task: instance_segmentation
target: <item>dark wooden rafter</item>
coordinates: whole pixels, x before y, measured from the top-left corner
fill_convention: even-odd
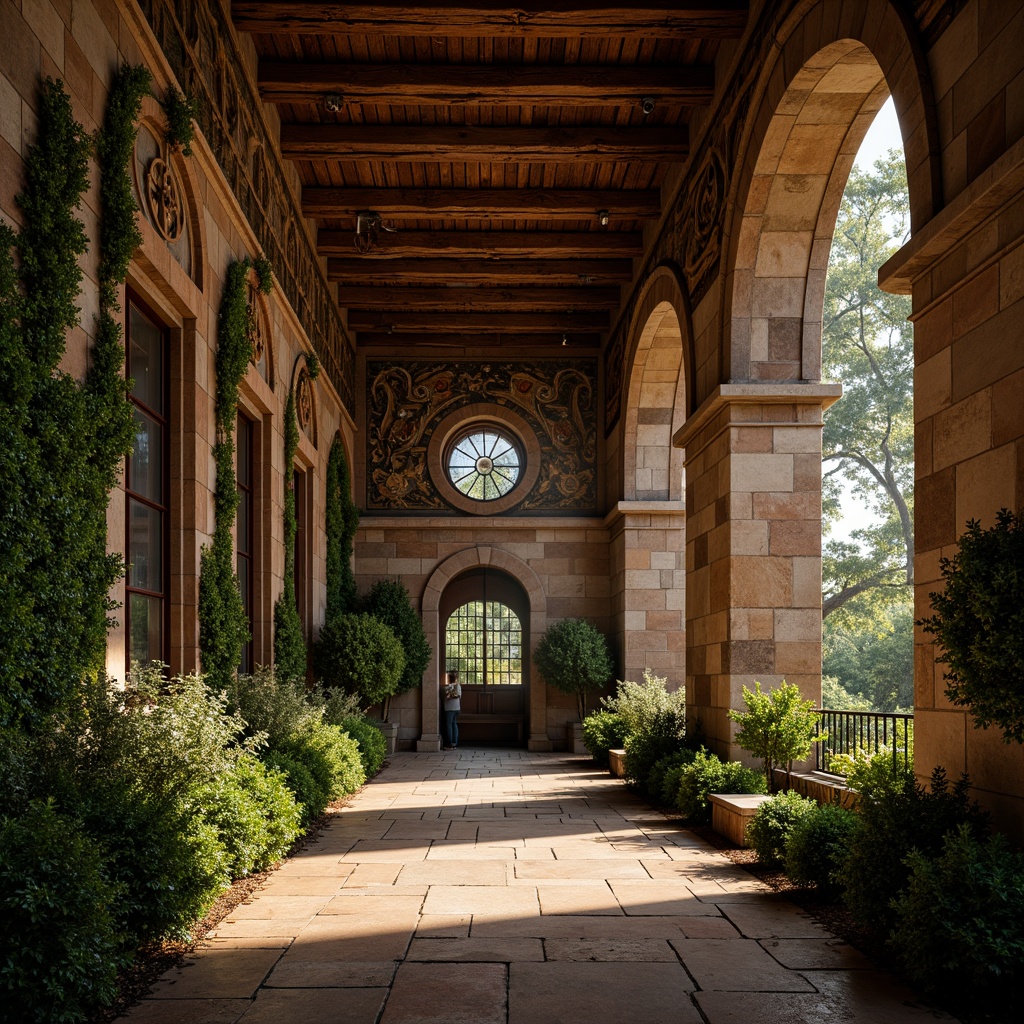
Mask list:
[[[713,68],[705,66],[663,67],[463,65],[357,64],[289,62],[270,61],[259,66],[259,90],[265,101],[280,104],[320,104],[328,94],[335,95],[345,104],[458,105],[462,104],[601,105],[637,104],[647,96],[657,105],[686,106],[709,103],[713,93]]]
[[[577,351],[590,348],[596,350],[600,347],[601,337],[600,333],[554,332],[518,332],[514,328],[487,332],[488,346],[506,348],[513,346],[546,347],[563,346]],[[470,353],[479,351],[481,330],[459,330],[450,332],[430,332],[422,343],[429,347],[461,348]],[[386,333],[361,332],[356,335],[360,345],[369,344],[381,346],[395,345],[395,337]],[[407,345],[409,338],[408,333],[403,333],[399,343]]]
[[[477,257],[495,256],[544,257],[593,257],[602,255],[614,258],[642,256],[643,241],[641,232],[536,232],[502,231],[480,232],[436,231],[403,231],[381,234],[377,243],[362,259],[369,261],[399,257],[436,256],[441,255]],[[316,244],[321,255],[351,257],[355,251],[352,232],[320,230]]]
[[[592,217],[600,210],[607,210],[617,219],[653,219],[660,216],[660,193],[654,190],[456,189],[424,189],[305,187],[302,193],[303,212],[310,217],[338,217],[369,209],[392,219],[424,219],[428,218],[506,220],[561,218],[578,219]]]
[[[620,302],[619,289],[592,287],[445,287],[397,287],[384,285],[379,287],[357,286],[338,288],[338,303],[346,309],[410,310],[492,310],[498,312],[505,310],[521,310],[526,311],[616,309]]]
[[[629,283],[632,279],[632,261],[628,259],[559,259],[511,258],[484,259],[424,258],[368,260],[358,256],[346,258],[329,258],[327,270],[328,279],[346,284],[375,284],[386,281],[426,284],[454,280],[475,284],[526,283],[542,281],[550,285],[580,283],[602,285]]]
[[[685,159],[689,151],[687,126],[559,126],[535,128],[510,127],[331,124],[285,124],[281,130],[281,154],[288,159],[443,163],[502,162],[575,163],[582,159],[662,162]]]
[[[518,333],[590,333],[606,331],[610,325],[608,312],[579,312],[467,312],[462,309],[442,312],[399,310],[353,310],[348,313],[349,327],[355,331],[391,334],[413,332],[431,333],[435,332],[476,331],[484,333],[514,331]]]
[[[385,34],[396,36],[427,36],[577,38],[738,38],[746,22],[748,0],[692,0],[657,6],[602,3],[540,3],[524,0],[514,6],[492,0],[473,5],[413,4],[384,0],[362,5],[294,0],[233,0],[232,18],[237,30],[259,34],[277,33],[322,35]]]

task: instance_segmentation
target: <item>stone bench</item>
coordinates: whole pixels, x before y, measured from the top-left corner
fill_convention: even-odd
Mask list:
[[[508,713],[466,713],[460,715],[458,721],[460,728],[465,725],[515,725],[517,733],[517,742],[520,746],[523,742],[525,719],[524,714]]]
[[[623,749],[609,749],[608,753],[609,757],[609,768],[612,774],[618,777],[623,777],[625,773],[625,759],[626,751]]]
[[[771,798],[767,795],[755,794],[709,794],[709,799],[712,805],[712,829],[742,848],[747,846],[745,835],[747,826],[760,805]]]

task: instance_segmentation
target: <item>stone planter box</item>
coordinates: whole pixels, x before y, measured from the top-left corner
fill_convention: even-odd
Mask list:
[[[709,799],[712,805],[712,829],[738,846],[744,847],[748,845],[745,838],[746,827],[760,805],[771,798],[767,795],[753,794],[710,794]]]
[[[609,767],[612,774],[618,777],[623,777],[625,773],[625,759],[626,751],[623,749],[611,749],[608,751],[609,757]]]
[[[567,749],[570,753],[577,754],[587,754],[588,752],[583,740],[582,722],[566,722],[566,741]]]
[[[395,753],[399,728],[397,722],[379,722],[378,726],[385,738],[387,746],[386,750],[389,755]]]

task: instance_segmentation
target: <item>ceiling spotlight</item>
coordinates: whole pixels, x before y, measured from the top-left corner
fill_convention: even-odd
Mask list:
[[[608,210],[602,209],[597,212],[597,216],[599,223],[602,227],[608,226],[610,219],[610,214]]]
[[[568,345],[568,340],[567,335],[563,334],[561,344],[564,347]]]
[[[340,94],[336,93],[329,93],[324,96],[324,105],[327,111],[332,112],[340,112],[342,104],[342,98]]]
[[[651,97],[643,97],[640,102],[641,109],[644,116],[649,115],[654,111],[655,105],[655,100]]]

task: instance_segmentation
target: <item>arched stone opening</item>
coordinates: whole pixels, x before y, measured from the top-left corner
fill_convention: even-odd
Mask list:
[[[441,611],[444,594],[449,585],[472,570],[491,568],[514,580],[526,595],[529,607],[528,622],[529,650],[523,654],[532,663],[533,650],[547,626],[547,602],[541,581],[534,570],[523,560],[505,551],[487,546],[469,547],[452,555],[437,567],[427,581],[421,601],[421,614],[424,629],[433,652],[421,685],[421,735],[417,743],[417,751],[437,751],[441,745],[439,714],[439,680],[445,667],[440,660],[444,650],[443,623]],[[547,733],[546,687],[538,673],[530,671],[529,676],[529,692],[526,699],[529,728],[528,746],[530,750],[551,750],[551,743]]]
[[[934,114],[921,54],[900,15],[884,0],[844,7],[824,0],[802,6],[779,33],[780,47],[752,91],[751,112],[742,130],[724,234],[721,300],[721,314],[720,381],[674,440],[686,450],[688,534],[687,665],[691,718],[700,720],[711,745],[724,755],[739,756],[727,710],[741,705],[741,685],[795,682],[811,700],[821,699],[821,427],[824,410],[840,396],[839,386],[821,384],[821,320],[829,250],[843,191],[860,142],[891,89],[905,142],[913,225],[929,219],[937,191]]]

